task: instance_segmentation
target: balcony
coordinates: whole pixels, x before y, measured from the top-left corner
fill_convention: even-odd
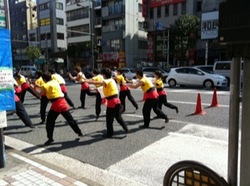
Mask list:
[[[125,25],[111,25],[109,26],[103,26],[102,28],[102,32],[109,32],[120,31],[124,31],[125,29]]]

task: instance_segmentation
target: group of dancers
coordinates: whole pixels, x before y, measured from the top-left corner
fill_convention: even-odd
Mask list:
[[[144,102],[142,110],[144,122],[144,124],[139,126],[141,128],[149,128],[150,120],[150,114],[152,109],[156,113],[157,117],[165,120],[165,124],[169,122],[169,118],[162,110],[162,105],[164,105],[179,112],[178,107],[167,102],[167,94],[164,89],[164,85],[162,81],[162,74],[158,71],[155,72],[155,81],[153,82],[146,77],[141,70],[136,70],[136,81],[128,80],[119,68],[114,76],[110,68],[103,68],[100,72],[96,69],[93,70],[93,78],[87,79],[82,71],[80,66],[76,66],[77,75],[73,77],[71,73],[68,73],[69,78],[73,81],[81,84],[80,98],[81,104],[80,108],[85,109],[85,101],[86,95],[92,96],[96,97],[95,106],[96,121],[99,117],[101,112],[101,104],[105,102],[107,106],[106,113],[106,124],[107,132],[103,136],[109,138],[114,135],[113,122],[115,118],[127,134],[129,130],[122,116],[126,109],[125,99],[127,97],[137,111],[138,110],[138,106],[129,89],[141,88],[144,94],[143,98]],[[14,74],[14,82],[16,106],[16,112],[25,125],[34,128],[34,126],[30,120],[28,115],[23,106],[24,98],[27,90],[36,97],[40,99],[40,112],[41,124],[46,122],[47,141],[43,145],[49,145],[54,141],[53,134],[56,119],[61,113],[75,133],[79,136],[83,136],[81,129],[78,126],[72,115],[69,111],[69,106],[75,109],[75,107],[67,92],[66,82],[62,76],[56,73],[54,69],[51,69],[46,73],[37,70],[35,83],[30,83],[24,76],[19,73]],[[46,116],[46,108],[49,102],[51,102],[51,106]],[[91,90],[89,84],[95,85],[95,91]]]

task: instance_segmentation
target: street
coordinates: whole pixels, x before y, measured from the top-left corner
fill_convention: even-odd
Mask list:
[[[102,179],[108,179],[110,185],[116,185],[119,179],[119,185],[162,185],[163,178],[165,173],[170,166],[180,160],[196,160],[208,166],[221,175],[226,179],[227,173],[227,150],[229,111],[229,90],[217,90],[217,96],[220,107],[209,107],[211,103],[213,95],[213,90],[183,88],[167,89],[168,95],[168,101],[178,106],[179,110],[178,114],[173,110],[163,107],[163,111],[168,115],[170,119],[169,123],[165,124],[163,119],[152,119],[149,129],[140,129],[139,125],[143,125],[142,111],[141,111],[143,103],[141,101],[143,97],[141,89],[131,90],[132,94],[139,105],[137,112],[127,99],[125,113],[122,115],[131,133],[125,134],[120,125],[115,121],[114,124],[114,137],[110,139],[103,138],[102,135],[106,132],[105,117],[106,106],[102,105],[101,117],[95,122],[95,113],[94,109],[95,97],[86,97],[86,103],[87,109],[79,109],[71,110],[72,115],[76,120],[83,132],[84,137],[79,138],[71,129],[62,116],[58,116],[54,133],[54,142],[49,146],[44,147],[43,143],[47,140],[45,128],[45,124],[39,124],[40,120],[39,112],[40,106],[40,101],[33,97],[28,92],[25,99],[24,105],[36,128],[32,130],[24,125],[15,114],[8,117],[8,126],[4,133],[6,137],[6,143],[20,150],[37,157],[48,154],[47,160],[64,169],[78,174],[79,178],[85,177],[85,178],[103,185],[108,185],[108,182]],[[68,83],[68,94],[75,104],[76,107],[80,106],[80,85]],[[195,112],[197,96],[200,92],[203,109],[206,113],[205,115],[191,115]],[[151,117],[156,116],[152,110]],[[74,166],[68,162],[75,162]],[[66,158],[64,163],[61,158]],[[50,108],[50,103],[46,109]],[[84,170],[84,172],[79,172],[79,170]],[[82,169],[79,167],[86,166]]]

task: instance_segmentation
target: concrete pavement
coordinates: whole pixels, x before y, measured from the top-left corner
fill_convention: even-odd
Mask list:
[[[227,142],[225,139],[227,136],[228,130],[204,126],[198,126],[191,123],[188,124],[177,132],[171,132],[165,137],[143,149],[120,161],[112,165],[105,169],[101,169],[55,152],[48,151],[47,149],[40,147],[6,136],[5,139],[5,144],[10,147],[22,152],[26,152],[30,158],[35,158],[36,160],[50,164],[54,168],[59,168],[61,171],[66,173],[64,177],[72,176],[75,181],[74,183],[84,182],[90,185],[125,186],[158,186],[162,185],[163,180],[165,173],[170,166],[175,163],[182,160],[195,160],[201,162],[214,170],[226,179],[227,175]],[[194,133],[191,136],[190,133]]]

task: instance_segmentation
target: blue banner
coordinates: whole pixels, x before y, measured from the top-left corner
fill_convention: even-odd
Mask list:
[[[7,29],[0,29],[0,111],[11,110],[15,110],[14,90],[13,83],[13,74],[12,57],[11,48],[10,31]]]

